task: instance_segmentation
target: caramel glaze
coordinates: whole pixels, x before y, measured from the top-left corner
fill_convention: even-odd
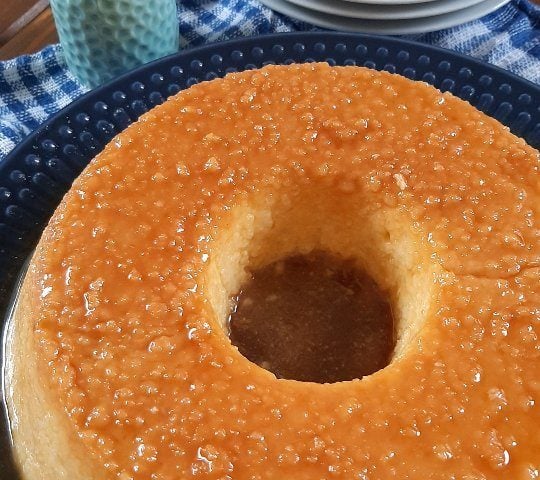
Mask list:
[[[245,357],[273,373],[279,378],[326,383],[358,379],[382,369],[389,363],[394,346],[394,329],[392,313],[387,299],[370,276],[356,266],[352,260],[345,260],[321,251],[317,251],[306,255],[295,255],[266,266],[254,272],[238,296],[235,308],[229,320],[229,328],[231,341]]]
[[[508,133],[504,127],[450,95],[394,75],[357,68],[333,68],[320,64],[267,68],[197,85],[151,112],[112,142],[78,179],[45,232],[29,274],[34,281],[35,344],[41,359],[43,381],[48,382],[92,457],[122,479],[206,478],[231,479],[535,478],[540,467],[540,340],[540,275],[538,153]],[[221,326],[215,323],[198,283],[216,229],[229,206],[265,185],[287,187],[311,183],[364,192],[375,208],[393,208],[416,234],[418,248],[444,270],[436,279],[428,320],[406,354],[384,369],[361,380],[326,385],[278,379],[247,360],[232,347]]]

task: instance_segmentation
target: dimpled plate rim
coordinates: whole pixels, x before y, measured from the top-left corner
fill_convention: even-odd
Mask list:
[[[145,112],[179,91],[201,81],[221,77],[230,72],[257,68],[270,64],[288,64],[298,62],[325,61],[332,65],[357,65],[401,74],[410,79],[424,81],[444,91],[449,91],[501,122],[537,149],[540,145],[540,110],[535,103],[540,96],[540,87],[502,69],[444,49],[401,39],[371,35],[330,32],[296,32],[237,39],[180,52],[140,67],[80,97],[55,115],[27,137],[0,164],[0,320],[4,323],[6,310],[19,272],[35,245],[45,225],[74,179],[113,136],[123,130]],[[0,414],[0,479],[16,479],[5,408]],[[3,379],[0,383],[0,396],[4,399]]]

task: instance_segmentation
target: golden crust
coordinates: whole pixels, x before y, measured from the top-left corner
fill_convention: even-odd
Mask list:
[[[15,380],[13,402],[22,422],[15,430],[18,452],[40,450],[39,467],[51,473],[58,459],[53,452],[73,451],[74,464],[66,466],[66,478],[188,478],[381,478],[475,478],[523,478],[540,463],[540,414],[535,406],[540,372],[538,329],[540,246],[538,240],[539,154],[496,122],[458,99],[402,77],[358,68],[331,68],[324,64],[265,68],[194,86],[152,111],[110,143],[77,180],[45,232],[25,283],[19,309],[15,377],[27,369],[35,374],[28,382]],[[323,249],[355,257],[389,295],[400,324],[396,356],[388,367],[362,380],[326,385],[280,380],[240,356],[221,329],[228,313],[230,296],[239,289],[248,266],[262,265],[289,253]],[[39,445],[29,441],[32,419],[44,417],[45,429],[63,433]],[[35,390],[36,402],[26,404],[29,390]]]

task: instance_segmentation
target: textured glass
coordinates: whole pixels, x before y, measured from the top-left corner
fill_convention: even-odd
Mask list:
[[[179,34],[175,0],[51,0],[51,5],[60,39],[69,68],[82,82],[91,87],[96,86],[130,69],[178,50]]]

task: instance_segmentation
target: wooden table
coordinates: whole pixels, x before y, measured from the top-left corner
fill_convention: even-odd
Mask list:
[[[28,53],[32,53],[37,51],[49,44],[59,42],[48,0],[0,0],[0,60],[4,60]]]
[[[4,60],[28,53],[32,53],[39,50],[48,44],[59,42],[48,0],[0,0],[0,60]],[[531,0],[535,3],[540,4],[540,0]]]

